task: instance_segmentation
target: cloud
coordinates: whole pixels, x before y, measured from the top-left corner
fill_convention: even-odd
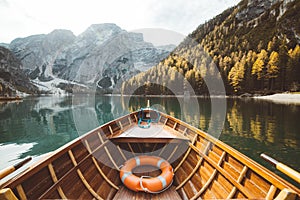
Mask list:
[[[158,28],[146,28],[142,29],[132,30],[132,32],[144,33],[143,34],[144,41],[152,43],[155,46],[159,46],[172,44],[177,45],[181,42],[182,42],[185,37],[185,35],[180,34],[174,31]]]
[[[107,23],[114,23],[126,30],[130,30],[146,28],[161,28],[171,30],[185,35],[193,31],[199,25],[203,23],[239,1],[240,0],[163,0],[165,1],[157,0],[112,0],[108,1],[90,0],[80,0],[76,1],[72,0],[13,0],[0,0],[0,25],[1,29],[0,42],[10,42],[13,38],[22,37],[35,34],[48,33],[55,29],[69,29],[77,35],[81,33],[92,24]]]
[[[155,18],[153,20],[153,24],[159,24],[164,27],[172,29],[182,33],[187,34],[194,30],[199,25],[219,14],[226,9],[230,7],[239,2],[239,0],[230,0],[232,1],[224,0],[211,0],[191,1],[179,0],[175,0],[171,2],[167,1],[156,1],[153,5],[155,14]]]
[[[8,8],[9,7],[9,3],[5,0],[0,0],[0,7],[7,7]]]

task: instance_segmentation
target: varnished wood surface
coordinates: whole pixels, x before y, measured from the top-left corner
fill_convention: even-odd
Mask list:
[[[137,127],[137,113],[135,112],[108,123],[94,130],[62,147],[46,159],[37,164],[24,173],[4,184],[0,188],[10,188],[19,199],[59,199],[63,198],[74,199],[245,199],[271,199],[289,194],[281,191],[288,190],[300,199],[300,190],[239,152],[201,131],[177,119],[160,112],[159,122],[154,124],[161,129],[173,135],[175,139],[159,137],[158,133],[155,138],[138,137],[130,138],[119,137],[130,130],[140,131]],[[123,165],[125,161],[135,156],[146,155],[159,156],[170,162],[175,171],[174,181],[172,187],[159,195],[140,192],[136,193],[129,190],[124,187],[119,177],[119,167]],[[158,176],[161,171],[153,169],[149,172],[149,165],[142,168],[137,168],[132,171],[138,176],[145,175]]]
[[[117,193],[113,199],[114,200],[146,200],[144,199],[151,200],[162,200],[166,199],[175,200],[180,200],[182,199],[177,192],[176,192],[174,187],[171,187],[167,190],[159,194],[153,194],[141,192],[134,192],[130,190],[123,186]]]

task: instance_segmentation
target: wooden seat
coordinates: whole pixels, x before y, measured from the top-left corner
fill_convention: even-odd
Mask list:
[[[162,199],[168,199],[177,200],[182,199],[176,191],[174,186],[171,187],[165,191],[161,193],[157,194],[153,194],[142,192],[135,192],[128,189],[124,186],[122,186],[113,199],[113,200],[117,200],[136,199],[148,199],[146,200],[155,199],[159,200]]]

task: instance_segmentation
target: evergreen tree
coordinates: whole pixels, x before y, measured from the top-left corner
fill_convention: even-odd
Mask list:
[[[231,69],[228,75],[228,79],[233,88],[236,93],[241,90],[241,83],[244,79],[245,68],[244,67],[244,63],[240,62],[236,62],[234,66]]]
[[[300,80],[300,47],[299,45],[295,45],[297,46],[293,49],[289,50],[288,54],[289,56],[289,58],[287,66],[287,76],[289,79],[289,88],[287,88],[294,91],[298,89],[300,83],[299,78]]]
[[[281,41],[281,43],[279,47],[279,62],[280,70],[279,77],[281,85],[281,90],[285,90],[287,89],[286,84],[288,78],[286,74],[287,64],[288,60],[288,56],[287,39],[285,35],[284,37]]]
[[[263,89],[264,87],[265,70],[266,65],[268,57],[268,52],[267,54],[266,50],[262,49],[252,67],[252,72],[251,70],[252,75],[256,75],[258,81],[259,79],[260,83],[260,89]]]
[[[259,53],[257,58],[252,67],[252,75],[256,75],[257,76],[257,80],[260,80],[264,78],[265,74],[264,75],[264,70],[267,58],[268,58],[268,54],[263,48],[262,51]]]
[[[269,81],[269,89],[273,90],[274,80],[274,79],[278,77],[279,71],[279,66],[278,68],[279,60],[279,54],[275,51],[273,51],[270,56],[269,61],[267,66],[266,77]]]

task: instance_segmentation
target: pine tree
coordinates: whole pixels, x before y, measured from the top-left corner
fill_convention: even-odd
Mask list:
[[[257,80],[260,80],[264,78],[265,74],[264,75],[264,70],[266,63],[266,61],[268,57],[268,53],[263,49],[262,50],[258,56],[258,57],[254,63],[252,67],[252,75],[256,75],[257,76]]]
[[[244,77],[245,70],[244,65],[244,64],[240,62],[236,62],[234,66],[231,69],[228,75],[228,79],[233,88],[236,93],[241,89],[241,82],[243,81]]]
[[[261,85],[260,84],[260,89],[263,89],[264,87],[264,83],[265,73],[266,69],[265,69],[267,62],[268,56],[268,52],[267,54],[266,50],[262,49],[252,67],[252,72],[251,70],[252,75],[256,75],[257,80],[259,80]]]
[[[286,74],[287,63],[288,61],[288,56],[287,39],[285,35],[284,37],[281,41],[281,43],[279,47],[279,62],[280,70],[279,77],[281,85],[281,90],[286,90],[287,88],[287,80],[288,78]]]
[[[279,54],[275,51],[273,51],[270,56],[269,61],[267,65],[266,76],[267,79],[269,79],[269,89],[273,90],[274,80],[274,79],[278,77],[279,71],[279,66],[278,68],[279,60]]]
[[[289,56],[289,58],[287,66],[287,75],[290,84],[289,89],[294,90],[292,91],[298,90],[298,86],[300,83],[300,47],[299,45],[295,45],[297,46],[293,49],[289,50],[288,54]]]

